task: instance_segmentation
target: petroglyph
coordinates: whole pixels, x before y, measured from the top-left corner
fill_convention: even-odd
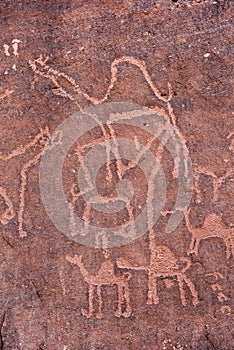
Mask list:
[[[217,294],[217,298],[220,303],[224,303],[230,300],[231,299],[227,296],[225,294],[223,291],[222,282],[224,278],[223,274],[222,274],[218,272],[212,272],[210,273],[206,273],[205,277],[205,281],[208,276],[209,281],[208,282],[210,285],[213,291]],[[224,309],[231,310],[231,309],[229,305],[222,305],[220,309],[222,313]],[[210,279],[211,277],[211,281]]]
[[[191,292],[193,305],[195,306],[199,303],[198,294],[194,285],[190,279],[186,274],[186,271],[191,267],[191,260],[187,257],[183,257],[177,258],[173,252],[166,246],[156,246],[155,233],[153,229],[149,229],[149,239],[150,261],[149,265],[145,266],[134,265],[122,258],[117,259],[117,266],[120,268],[124,268],[138,270],[143,270],[148,272],[148,295],[147,304],[159,304],[159,299],[157,289],[157,278],[164,278],[169,279],[176,276],[179,285],[180,297],[182,305],[186,307],[187,301],[185,295],[183,283],[187,284]],[[148,185],[149,189],[147,199],[146,208],[147,206],[148,227],[153,227],[154,223],[153,216],[153,203],[155,180],[158,170],[159,169],[155,168],[151,171],[151,175],[148,180]],[[171,287],[172,283],[166,283],[167,288]],[[157,151],[161,156],[161,146]]]
[[[163,340],[162,345],[162,347],[163,345],[162,350],[185,350],[187,349],[187,345],[184,346],[176,342],[174,342],[170,339],[165,339],[166,340]]]
[[[218,177],[213,170],[208,166],[197,166],[195,169],[194,179],[195,177],[194,189],[196,193],[198,203],[201,203],[202,199],[202,196],[199,184],[200,178],[202,174],[208,176],[212,177],[213,187],[213,201],[217,201],[219,196],[219,192],[220,188],[225,180],[231,176],[234,172],[234,167],[227,168],[224,174],[224,175]],[[234,152],[234,139],[232,138],[234,134],[234,132],[231,132],[227,137],[227,139],[231,139],[229,149],[233,154]]]
[[[11,56],[11,50],[9,49],[12,49],[12,54],[15,56],[19,56],[19,52],[18,51],[19,47],[19,43],[22,43],[22,41],[18,39],[17,40],[16,38],[11,41],[11,45],[5,44],[5,43],[3,44],[4,54],[7,56]]]
[[[19,56],[18,50],[19,44],[19,43],[23,42],[22,41],[18,39],[14,39],[12,40],[13,54],[15,56]]]
[[[3,45],[4,53],[6,56],[10,56],[10,54],[9,50],[10,46],[4,43]]]
[[[104,261],[101,266],[97,274],[95,275],[90,274],[88,270],[85,267],[82,261],[82,256],[75,255],[74,257],[66,256],[66,258],[69,262],[78,266],[82,275],[84,279],[88,284],[89,295],[88,300],[88,310],[82,309],[82,314],[88,318],[95,316],[96,318],[100,318],[103,316],[102,309],[103,304],[102,297],[102,287],[105,286],[117,285],[117,291],[118,305],[117,310],[115,314],[118,317],[130,317],[132,312],[131,308],[129,286],[128,284],[131,277],[131,273],[125,273],[120,276],[116,275],[114,269],[113,263],[109,260]],[[94,295],[95,289],[97,293],[98,310],[95,315],[94,302]]]
[[[123,56],[117,59],[113,60],[110,67],[111,75],[110,82],[108,87],[104,96],[100,99],[93,97],[81,89],[79,85],[75,80],[75,79],[64,73],[50,67],[47,63],[49,57],[43,58],[41,54],[39,58],[29,62],[30,66],[36,74],[50,80],[54,84],[55,88],[52,90],[54,94],[70,99],[72,101],[76,101],[77,105],[81,108],[80,104],[78,103],[78,99],[77,95],[83,96],[86,100],[90,102],[94,105],[100,104],[104,102],[109,98],[110,94],[114,87],[117,81],[118,67],[123,63],[127,63],[137,67],[141,72],[156,98],[157,98],[165,103],[167,108],[168,112],[156,106],[152,107],[157,109],[157,112],[162,112],[166,119],[171,121],[172,125],[179,131],[176,123],[176,118],[172,107],[170,102],[173,96],[173,92],[171,84],[168,81],[168,97],[163,96],[153,82],[148,72],[144,61],[135,58],[130,56]],[[62,83],[63,80],[71,86],[73,93],[67,92]]]
[[[28,151],[33,149],[37,146],[42,147],[38,153],[31,159],[24,164],[21,171],[20,176],[21,181],[19,193],[19,199],[18,222],[18,228],[20,237],[26,236],[27,234],[23,229],[23,218],[25,203],[25,191],[27,183],[28,177],[28,173],[32,167],[38,163],[48,141],[50,136],[48,127],[43,128],[45,129],[41,129],[39,133],[35,136],[33,140],[24,145],[19,146],[14,150],[8,154],[0,153],[0,160],[4,161],[8,161],[13,158],[24,154]],[[13,208],[13,204],[10,201],[3,189],[1,194],[4,198],[8,207],[7,215],[8,221],[14,217],[15,213]],[[6,220],[3,220],[2,223],[7,222]]]
[[[191,209],[189,209],[185,215],[186,224],[189,231],[192,235],[192,237],[189,249],[189,253],[195,253],[197,256],[200,242],[205,239],[212,238],[222,238],[226,245],[226,258],[229,259],[232,253],[234,258],[234,228],[229,227],[224,225],[221,218],[217,214],[213,213],[207,215],[204,222],[202,226],[194,228],[190,223],[189,214]]]
[[[70,99],[71,101],[75,101],[76,105],[82,110],[82,108],[78,101],[78,97],[79,95],[83,96],[86,100],[94,105],[101,104],[107,100],[117,81],[117,77],[119,66],[124,63],[127,63],[137,67],[144,76],[145,80],[155,96],[155,97],[165,103],[166,110],[157,106],[152,107],[155,111],[164,116],[166,120],[170,122],[176,129],[180,137],[186,145],[186,139],[180,131],[176,123],[176,119],[171,102],[173,95],[172,85],[168,81],[168,96],[166,97],[162,95],[153,82],[148,72],[144,61],[135,58],[130,56],[123,56],[113,61],[110,68],[111,76],[109,85],[103,97],[99,99],[91,96],[81,89],[79,85],[75,80],[75,79],[64,73],[50,67],[47,63],[49,57],[43,58],[40,54],[39,58],[29,62],[30,66],[36,74],[50,80],[54,85],[56,87],[52,90],[54,94]],[[73,93],[67,92],[63,85],[63,81],[69,84]],[[175,166],[173,174],[177,174],[176,164]],[[103,133],[107,132],[103,129],[102,129]]]
[[[137,67],[141,72],[156,98],[164,102],[167,108],[167,112],[162,108],[154,106],[154,110],[164,116],[176,129],[182,139],[186,144],[186,140],[176,125],[176,118],[170,102],[173,96],[172,84],[168,83],[168,98],[162,95],[153,82],[148,72],[144,62],[133,57],[124,56],[113,61],[110,68],[111,74],[110,82],[106,92],[103,97],[99,99],[91,96],[81,89],[78,83],[72,78],[66,74],[50,67],[47,63],[48,57],[44,59],[41,55],[39,58],[29,62],[30,66],[36,74],[50,80],[54,84],[55,88],[52,90],[54,94],[64,97],[76,102],[81,111],[82,109],[78,101],[78,95],[82,95],[86,100],[94,105],[100,104],[106,101],[114,87],[117,80],[118,68],[121,63],[128,63]],[[67,92],[62,83],[63,80],[71,86],[73,93]],[[115,139],[110,123],[108,123],[109,132],[112,133],[113,139]],[[101,124],[100,126],[105,136],[106,135],[106,131]],[[178,173],[177,172],[175,164],[174,174]],[[99,120],[94,115],[92,116],[97,121]],[[118,147],[118,143],[116,140],[116,151]],[[119,160],[119,164],[121,165],[121,160]],[[109,162],[107,162],[107,166],[109,166]]]
[[[0,188],[0,196],[3,197],[4,200],[7,207],[4,213],[0,216],[0,220],[1,224],[6,225],[13,217],[14,219],[15,214],[14,207],[13,209],[13,204],[6,192],[6,191],[1,185]]]
[[[139,60],[133,57],[125,56],[116,59],[111,63],[110,70],[111,75],[109,85],[102,98],[97,98],[90,95],[81,88],[75,79],[64,73],[51,67],[48,63],[48,57],[44,58],[42,56],[28,63],[36,75],[49,79],[54,85],[53,93],[74,101],[81,111],[83,110],[79,102],[79,96],[85,97],[86,101],[94,105],[101,104],[107,100],[117,81],[117,77],[119,70],[119,66],[126,63],[136,67],[140,71],[155,97],[164,103],[166,109],[156,106],[152,107],[154,111],[161,114],[166,120],[170,122],[176,130],[181,140],[186,144],[186,140],[176,125],[176,118],[170,101],[173,96],[172,86],[168,82],[168,96],[162,95],[153,82],[148,72],[144,61]],[[111,181],[112,175],[110,168],[110,153],[113,152],[117,163],[117,174],[120,181],[126,172],[135,166],[139,162],[130,162],[127,167],[123,163],[122,159],[119,155],[119,142],[112,124],[114,119],[107,120],[106,126],[101,123],[96,115],[88,113],[98,124],[102,131],[106,144],[106,156],[107,160],[106,165],[107,169],[106,180]],[[174,169],[171,175],[175,178],[180,178],[178,173],[181,160],[181,145],[177,145],[176,153],[174,161]],[[167,141],[161,144],[156,155],[161,161]],[[188,154],[184,154],[185,177],[188,177],[189,170],[188,167]],[[133,206],[127,206],[128,216],[133,220]],[[84,171],[89,188],[91,186],[87,167]],[[90,208],[88,205],[85,210],[85,216],[89,223]],[[152,138],[147,147],[142,147],[142,151],[144,152],[151,147],[151,140],[153,143],[155,138]],[[74,230],[74,216],[71,212],[71,225]],[[70,210],[73,211],[75,202],[73,197],[73,202],[70,206]],[[108,140],[111,140],[114,145],[113,149],[110,148]],[[139,152],[138,161],[141,157],[143,152]],[[77,150],[77,155],[82,154],[81,150]],[[118,112],[115,117],[118,118]],[[175,212],[172,216],[175,217]],[[81,168],[83,166],[81,161]],[[136,142],[136,148],[138,146]]]
[[[199,303],[198,296],[196,289],[190,278],[186,275],[186,271],[191,267],[191,260],[187,257],[181,257],[177,258],[173,252],[167,246],[163,245],[158,247],[154,246],[150,253],[150,261],[149,265],[144,266],[136,265],[130,263],[126,260],[122,258],[117,259],[117,267],[122,268],[137,270],[143,270],[148,272],[148,297],[147,304],[159,304],[159,298],[157,290],[157,278],[169,278],[176,277],[179,285],[180,297],[182,305],[186,307],[187,303],[184,290],[183,281],[188,286],[191,292],[193,305],[195,306]],[[181,263],[185,264],[181,268]],[[150,234],[153,235],[152,231]]]

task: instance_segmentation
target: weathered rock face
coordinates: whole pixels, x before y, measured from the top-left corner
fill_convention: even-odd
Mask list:
[[[234,277],[233,272],[234,244],[233,219],[233,172],[234,132],[232,92],[231,40],[233,36],[231,20],[231,1],[160,0],[150,1],[39,1],[1,1],[0,100],[1,105],[0,134],[0,219],[1,260],[0,349],[40,350],[115,349],[157,349],[234,350],[233,318],[234,304],[233,297]],[[175,159],[155,139],[150,143],[150,132],[136,127],[109,127],[100,125],[80,138],[65,160],[63,176],[64,190],[72,212],[83,218],[88,232],[90,223],[101,224],[100,235],[103,248],[82,245],[63,234],[51,221],[42,203],[39,184],[40,163],[49,137],[61,123],[80,110],[110,102],[134,103],[149,108],[174,128],[188,149],[193,168],[194,189],[188,212],[172,233],[166,233],[166,226],[176,200],[179,178],[173,166]],[[102,227],[119,226],[137,217],[146,204],[149,218],[155,207],[148,199],[152,184],[137,164],[129,167],[129,161],[118,158],[118,143],[113,142],[123,136],[132,140],[137,148],[139,143],[148,148],[161,164],[167,181],[167,197],[162,215],[148,232],[128,244],[112,248],[102,239]],[[117,196],[116,186],[119,180],[128,180],[134,188],[134,199],[120,217],[106,218],[89,209],[78,195],[77,170],[82,163],[82,157],[95,145],[109,140],[115,144],[114,159],[107,161],[99,170],[95,185],[103,201],[108,202]]]

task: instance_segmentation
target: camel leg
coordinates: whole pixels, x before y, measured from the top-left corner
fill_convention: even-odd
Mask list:
[[[97,286],[97,290],[98,302],[98,312],[96,316],[96,318],[100,318],[98,319],[102,318],[103,314],[102,313],[102,306],[103,304],[101,292],[101,286]]]
[[[156,275],[154,273],[150,272],[149,271],[148,278],[148,297],[147,304],[149,305],[154,304],[158,304],[159,302],[159,298],[157,292],[157,286]]]
[[[177,275],[178,282],[179,286],[180,296],[181,302],[183,306],[186,306],[187,303],[183,286],[183,279],[181,275]]]
[[[198,252],[200,241],[200,239],[195,239],[195,241],[194,250],[193,250],[196,256],[197,254],[198,256]]]
[[[233,249],[231,239],[226,239],[228,240],[224,240],[226,244],[226,257],[228,260],[231,256],[232,253],[233,255]]]
[[[196,173],[194,177],[195,179],[194,183],[194,187],[196,194],[197,199],[196,197],[196,199],[197,203],[201,203],[201,193],[199,185],[200,175],[199,173]]]
[[[219,190],[222,185],[222,179],[219,179],[213,178],[213,201],[217,201],[219,196]]]
[[[124,299],[124,294],[123,287],[122,283],[118,283],[117,286],[117,290],[118,296],[117,298],[118,302],[117,311],[115,313],[116,317],[118,317],[122,316],[122,306]]]
[[[123,316],[127,318],[128,317],[130,317],[132,312],[131,305],[130,296],[130,292],[128,282],[125,282],[125,283],[123,287],[124,294],[124,298],[126,305],[126,309],[124,313],[123,312]]]
[[[198,294],[196,289],[194,285],[190,279],[191,278],[188,278],[185,274],[183,277],[184,282],[188,285],[188,286],[191,292],[192,296],[192,302],[194,306],[198,305],[199,301]]]
[[[193,253],[195,248],[196,243],[196,239],[192,237],[189,248],[189,253]]]
[[[93,300],[94,296],[94,290],[95,286],[91,284],[89,286],[89,301],[88,299],[89,307],[87,312],[83,307],[81,310],[82,314],[88,318],[92,317],[94,312]]]

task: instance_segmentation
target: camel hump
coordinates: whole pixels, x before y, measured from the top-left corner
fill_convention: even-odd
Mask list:
[[[101,265],[101,266],[98,272],[99,277],[104,277],[113,276],[114,274],[114,266],[112,262],[108,260],[109,261],[104,261]]]
[[[156,250],[156,254],[158,259],[160,259],[167,260],[165,259],[172,260],[176,260],[176,258],[174,254],[170,249],[169,247],[165,246],[158,246]]]
[[[153,251],[152,253],[152,257],[151,262],[152,263],[156,266],[158,270],[162,271],[163,273],[170,272],[168,271],[172,272],[173,270],[178,268],[177,260],[178,262],[178,260],[174,253],[166,246],[159,246],[155,252],[155,255]]]
[[[206,228],[213,227],[217,227],[217,228],[224,225],[223,224],[221,217],[214,213],[212,213],[208,215],[207,216],[205,219],[204,223],[204,227],[208,227]]]

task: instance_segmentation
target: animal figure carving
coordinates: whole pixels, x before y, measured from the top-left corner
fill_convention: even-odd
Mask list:
[[[196,192],[197,197],[197,201],[199,204],[202,200],[201,191],[199,186],[199,182],[201,174],[203,174],[212,178],[213,186],[213,200],[216,201],[218,200],[219,190],[222,185],[222,183],[234,173],[234,169],[231,165],[222,176],[218,177],[214,172],[209,166],[198,166],[195,170],[195,179],[194,188]],[[232,138],[229,148],[229,149],[233,154],[234,152],[234,140],[233,138],[234,132],[232,132],[227,136],[227,140],[228,139]]]
[[[221,219],[217,214],[213,213],[209,214],[205,219],[204,224],[200,227],[195,228],[190,224],[189,216],[190,208],[185,215],[186,224],[189,231],[192,235],[191,244],[190,242],[189,252],[192,253],[198,254],[198,250],[199,246],[201,240],[211,238],[215,238],[215,237],[223,239],[226,245],[226,256],[228,260],[232,254],[234,258],[234,229],[224,225]]]
[[[34,139],[23,146],[20,146],[7,155],[0,153],[0,161],[8,161],[13,158],[17,157],[24,154],[28,151],[33,149],[38,146],[40,147],[39,152],[32,158],[22,166],[21,174],[20,175],[21,181],[19,193],[19,199],[18,222],[18,228],[20,237],[27,236],[27,233],[23,229],[23,216],[25,205],[25,192],[27,183],[28,173],[30,171],[31,167],[35,165],[39,162],[40,158],[44,151],[50,135],[48,127],[44,127],[46,128],[40,130],[40,131],[34,138]],[[13,205],[7,195],[6,190],[1,187],[1,191],[0,192],[1,196],[5,199],[6,204],[8,207],[7,211],[3,215],[1,220],[0,220],[3,225],[7,224],[15,215]]]
[[[101,290],[103,286],[117,285],[118,302],[117,310],[115,314],[118,318],[122,316],[126,318],[131,316],[131,308],[129,287],[128,282],[131,277],[131,273],[124,273],[123,275],[119,276],[115,274],[114,267],[113,263],[109,259],[103,262],[97,274],[95,275],[90,274],[88,270],[85,267],[82,261],[82,256],[77,255],[73,257],[67,256],[66,258],[69,262],[78,266],[82,275],[84,279],[88,284],[89,288],[89,306],[88,311],[82,308],[82,314],[88,318],[94,316],[94,293],[96,288],[98,300],[98,311],[96,314],[96,318],[102,318],[102,308],[103,304]],[[123,308],[125,309],[123,312]]]
[[[193,305],[197,305],[199,301],[197,292],[193,283],[185,273],[191,265],[190,259],[186,257],[181,257],[178,259],[170,249],[166,246],[162,245],[154,248],[151,252],[150,264],[145,266],[132,265],[129,262],[122,258],[117,259],[117,266],[120,268],[124,268],[136,270],[143,270],[148,272],[148,297],[147,304],[159,304],[159,299],[157,289],[157,278],[167,278],[176,277],[179,285],[180,295],[182,305],[186,306],[187,303],[183,286],[183,282],[185,282],[189,288],[191,292],[193,299]],[[184,263],[183,267],[180,266],[180,262]]]

